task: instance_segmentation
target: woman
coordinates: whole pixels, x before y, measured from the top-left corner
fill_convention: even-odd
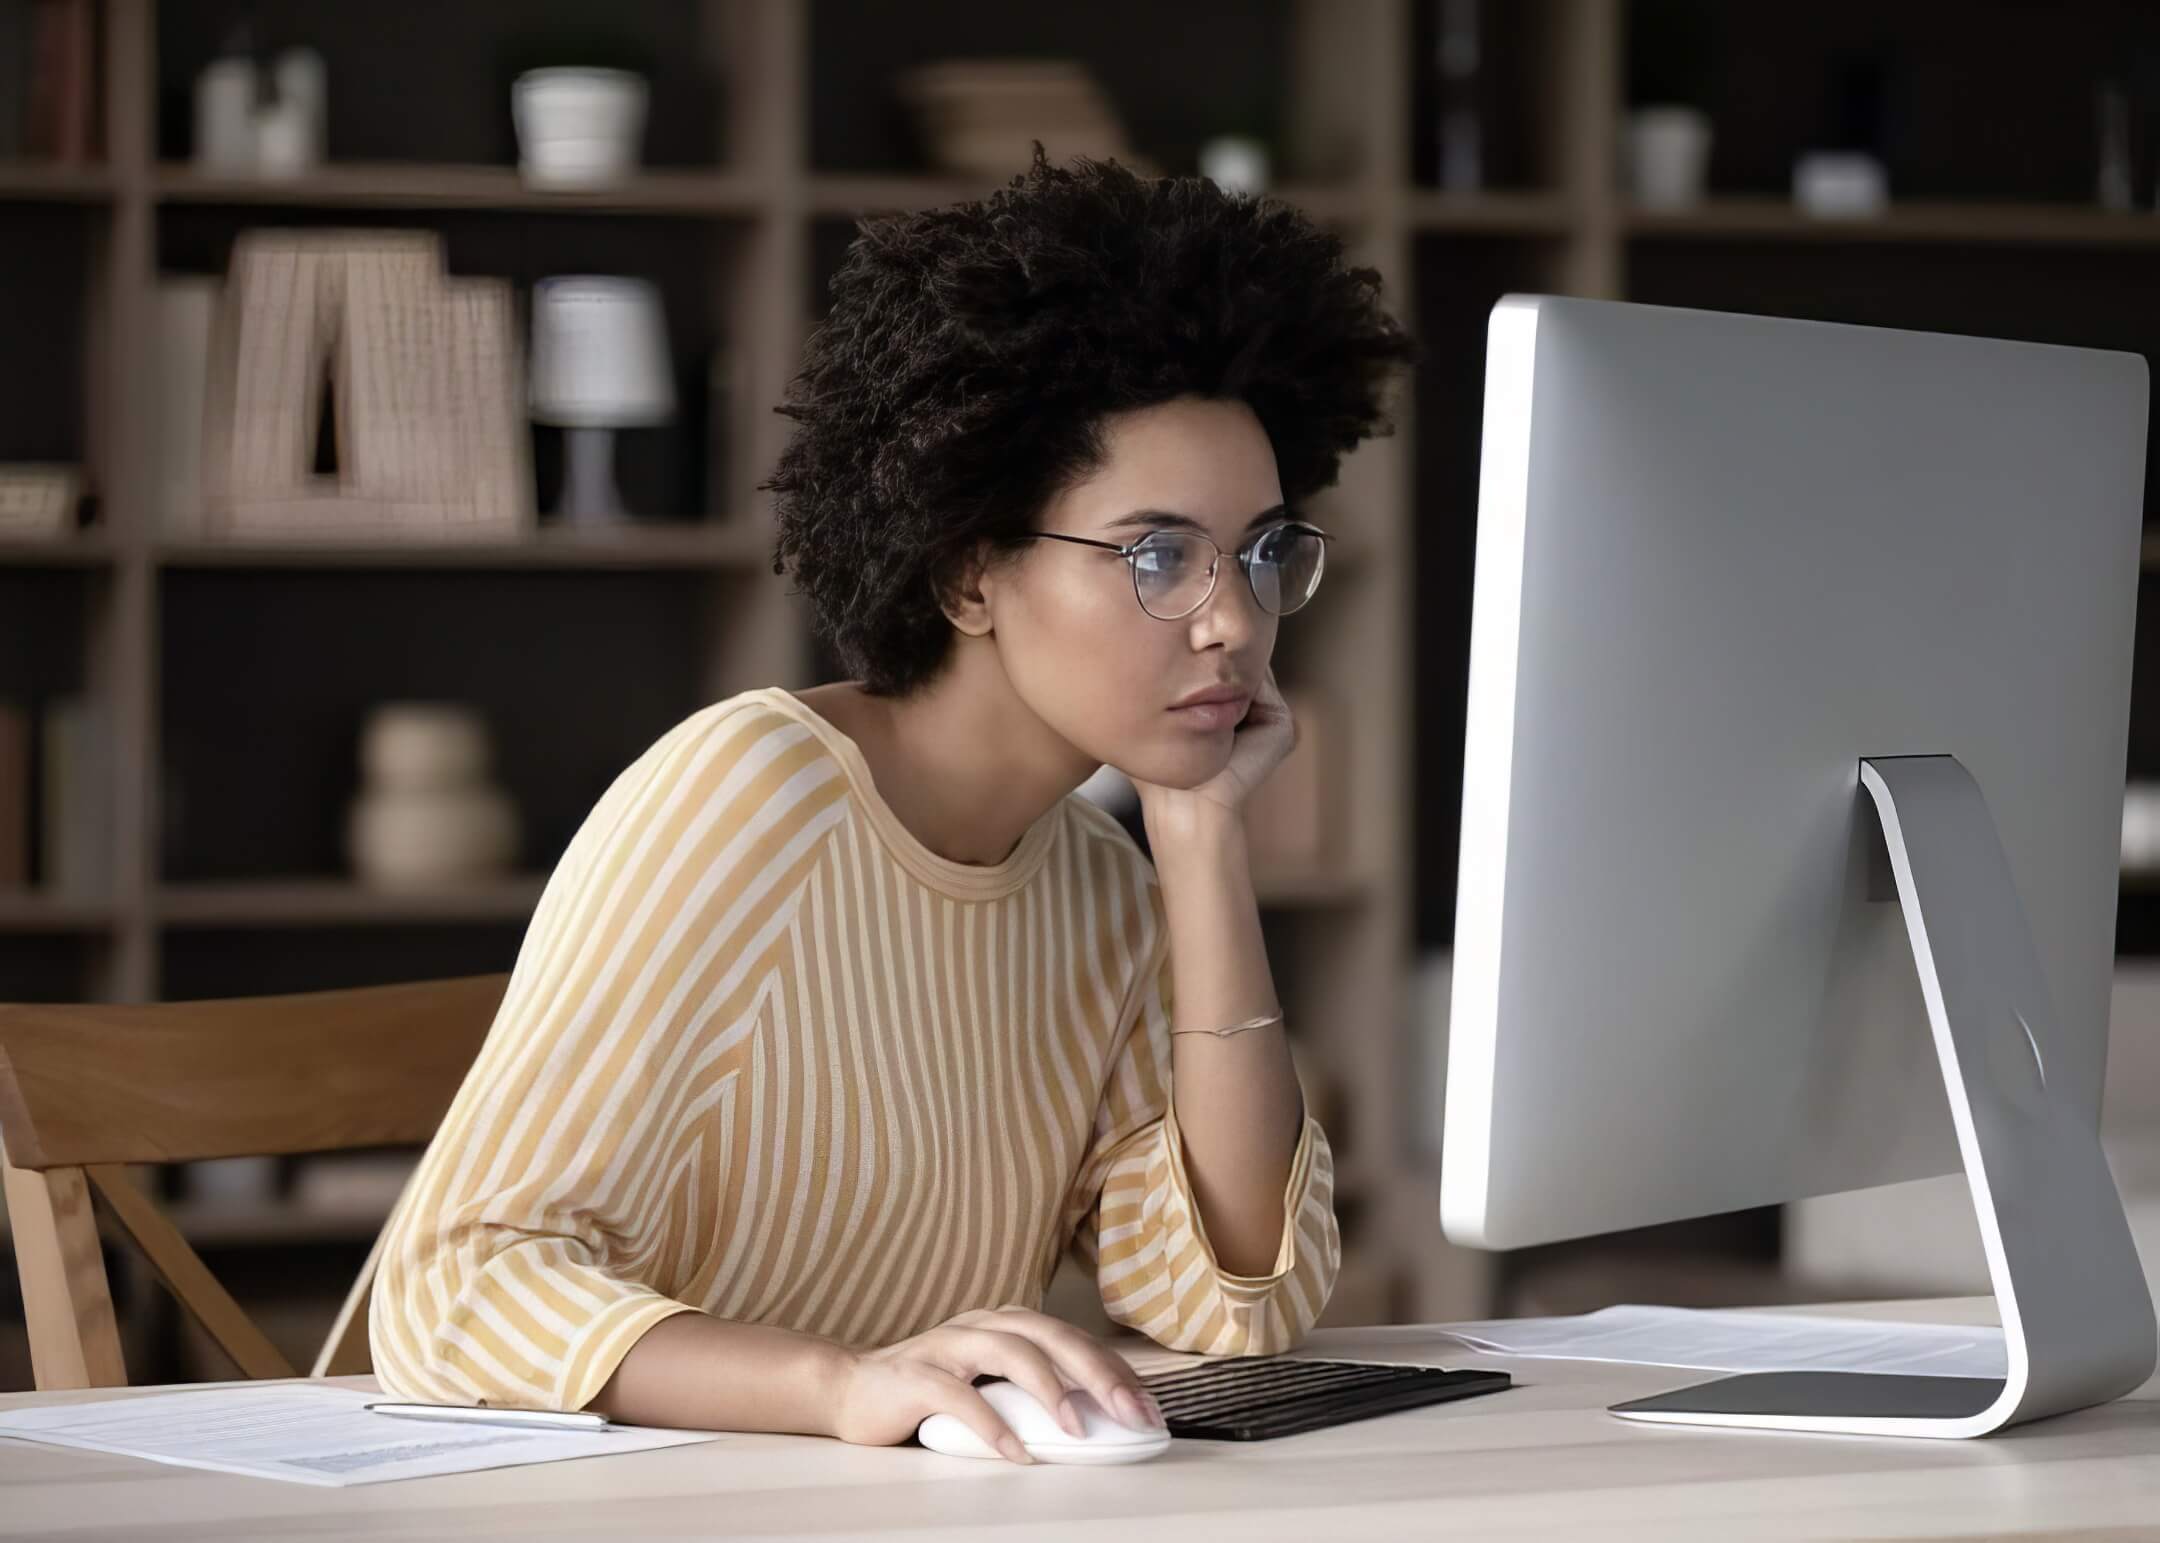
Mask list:
[[[893,1444],[934,1411],[955,1413],[1016,1462],[1028,1459],[971,1379],[1010,1377],[1077,1432],[1071,1388],[1133,1425],[1161,1418],[1122,1357],[1036,1308],[1063,1252],[1077,1247],[1112,1318],[1179,1350],[1268,1354],[1296,1343],[1324,1306],[1339,1260],[1328,1141],[1303,1108],[1264,951],[1239,809],[1296,737],[1269,667],[1278,625],[1318,584],[1325,538],[1298,513],[1360,439],[1387,430],[1380,395],[1415,348],[1336,240],[1281,204],[1233,198],[1202,179],[1142,180],[1111,162],[1052,168],[1038,145],[1031,170],[983,201],[864,222],[782,410],[798,425],[774,475],[779,553],[855,680],[801,692],[757,689],[701,709],[659,739],[602,795],[549,879],[490,1034],[391,1223],[370,1311],[374,1359],[385,1388],[408,1398],[600,1410],[630,1423],[819,1433]],[[1106,762],[1134,779],[1154,862],[1074,788]]]

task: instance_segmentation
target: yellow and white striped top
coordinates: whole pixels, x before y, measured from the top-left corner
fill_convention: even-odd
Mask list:
[[[1168,1091],[1171,974],[1160,891],[1153,869],[1117,822],[1076,794],[1059,801],[998,865],[957,864],[919,842],[879,796],[857,744],[786,690],[768,687],[707,706],[669,730],[613,782],[575,835],[539,901],[492,1029],[389,1223],[369,1313],[373,1365],[386,1391],[410,1399],[578,1409],[596,1394],[643,1331],[679,1310],[797,1329],[862,1347],[890,1344],[974,1307],[1039,1304],[1068,1245],[1092,1268],[1108,1315],[1175,1349],[1258,1354],[1287,1349],[1312,1325],[1332,1288],[1340,1256],[1328,1142],[1308,1115],[1285,1189],[1284,1235],[1272,1273],[1245,1277],[1218,1269],[1193,1201]]]

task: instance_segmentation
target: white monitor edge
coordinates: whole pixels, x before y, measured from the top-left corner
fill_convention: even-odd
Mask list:
[[[1505,869],[1524,556],[1539,297],[1510,295],[1498,301],[1489,317],[1462,797],[1443,1134],[1440,1218],[1444,1233],[1459,1243],[1494,1248],[1505,1222],[1492,1214],[1490,1189]]]

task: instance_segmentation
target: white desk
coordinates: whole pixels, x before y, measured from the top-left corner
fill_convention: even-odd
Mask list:
[[[1317,1332],[1302,1353],[1506,1367],[1518,1385],[1504,1393],[1252,1445],[1185,1441],[1155,1462],[1113,1469],[1033,1467],[945,1458],[914,1447],[864,1448],[819,1438],[743,1434],[684,1448],[338,1490],[277,1483],[0,1439],[0,1535],[138,1534],[159,1539],[297,1538],[782,1536],[803,1539],[917,1528],[923,1535],[1101,1539],[1109,1521],[1118,1542],[1270,1539],[1331,1543],[1395,1536],[1580,1539],[1959,1538],[2096,1529],[2111,1539],[2160,1535],[2160,1384],[2150,1383],[2131,1399],[1966,1443],[1643,1427],[1602,1412],[1610,1402],[1702,1379],[1692,1372],[1480,1357],[1437,1344],[1412,1326]],[[1957,1300],[1834,1310],[1947,1322],[1992,1322],[1992,1301]],[[124,1390],[0,1396],[0,1406],[124,1395]],[[1146,1371],[1185,1359],[1135,1345],[1132,1359]]]

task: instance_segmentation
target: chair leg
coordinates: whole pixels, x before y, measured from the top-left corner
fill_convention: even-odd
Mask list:
[[[34,1380],[38,1391],[127,1385],[127,1376],[86,1176],[79,1166],[37,1171],[18,1169],[0,1155],[0,1177],[4,1185],[28,1327]]]

